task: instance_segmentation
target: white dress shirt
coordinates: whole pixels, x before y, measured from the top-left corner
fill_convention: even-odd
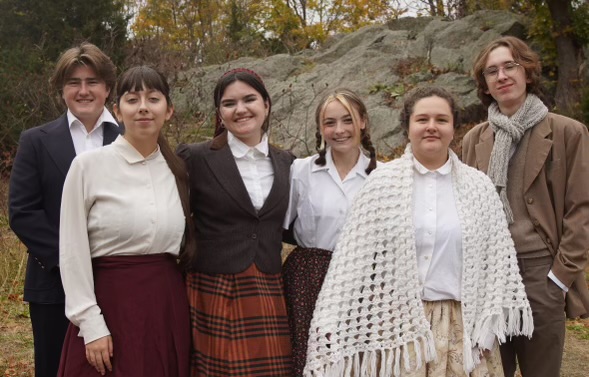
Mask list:
[[[228,132],[228,144],[233,155],[244,184],[247,190],[255,210],[259,211],[267,198],[272,186],[274,178],[274,172],[271,160],[269,156],[268,136],[264,132],[261,142],[253,147],[248,146],[236,137],[230,132]]]
[[[159,149],[145,158],[122,137],[118,137],[111,145],[81,154],[75,158],[67,175],[62,195],[60,230],[60,268],[63,285],[66,295],[66,315],[72,323],[80,328],[79,336],[84,337],[85,344],[110,334],[96,301],[91,259],[104,256],[137,255],[167,253],[178,255],[185,227],[185,221],[175,179]]]
[[[434,171],[430,171],[421,164],[414,157],[413,215],[419,275],[420,282],[423,286],[422,299],[427,301],[450,300],[461,301],[462,267],[462,234],[460,222],[456,208],[451,175],[452,162],[450,158],[442,167]]]
[[[302,159],[296,159],[291,167],[291,179],[289,205],[283,226],[286,230],[294,221],[294,236],[299,246],[307,248],[319,248],[329,250],[334,250],[338,237],[345,222],[346,215],[355,196],[364,183],[367,177],[365,170],[370,161],[361,151],[356,164],[342,182],[332,158],[329,147],[326,153],[326,164],[322,166],[315,164],[318,154]]]
[[[67,119],[75,150],[77,155],[78,155],[86,151],[92,150],[103,146],[103,122],[108,122],[118,126],[117,122],[108,110],[104,108],[102,113],[92,130],[89,133],[83,123],[68,109],[67,114]]]

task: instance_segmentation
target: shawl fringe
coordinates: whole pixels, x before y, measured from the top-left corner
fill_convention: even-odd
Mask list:
[[[425,363],[437,360],[435,345],[432,331],[428,331],[424,336],[393,348],[377,349],[362,351],[358,351],[353,354],[334,361],[323,364],[312,369],[307,368],[303,376],[307,377],[398,377],[401,373],[401,356],[403,359],[403,363],[405,371],[417,370],[422,367]],[[411,349],[410,345],[413,345],[415,357],[410,357]],[[425,355],[421,353],[423,348]]]
[[[464,343],[464,360],[465,371],[468,373],[472,372],[476,366],[480,363],[480,349],[473,348],[473,344],[482,344],[490,333],[494,334],[500,343],[505,343],[507,339],[506,335],[513,336],[525,335],[530,338],[533,331],[533,318],[531,309],[529,306],[521,309],[515,308],[504,308],[501,314],[494,314],[487,317],[476,323],[474,328],[470,337],[465,334]]]

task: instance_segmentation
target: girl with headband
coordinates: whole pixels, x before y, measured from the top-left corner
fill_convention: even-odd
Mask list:
[[[218,81],[214,91],[214,102],[217,114],[215,138],[205,143],[179,146],[178,153],[186,162],[189,175],[191,195],[191,208],[195,221],[196,253],[190,260],[186,279],[191,315],[193,345],[191,376],[291,376],[291,348],[281,272],[282,224],[288,204],[289,170],[294,156],[269,144],[267,133],[271,108],[270,96],[260,77],[253,71],[240,68],[225,73]]]

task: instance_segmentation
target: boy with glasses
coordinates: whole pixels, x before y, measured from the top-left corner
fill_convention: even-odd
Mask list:
[[[482,50],[475,61],[473,73],[477,84],[478,96],[488,109],[488,121],[474,127],[463,139],[463,157],[464,162],[486,173],[494,183],[501,199],[517,253],[519,267],[534,316],[534,332],[530,339],[522,336],[509,338],[500,348],[505,376],[513,377],[518,363],[523,377],[559,377],[565,334],[565,314],[570,317],[586,316],[589,312],[589,295],[583,272],[587,264],[589,242],[589,133],[584,125],[572,119],[551,113],[539,98],[541,71],[539,57],[530,47],[518,38],[509,36],[493,41]]]

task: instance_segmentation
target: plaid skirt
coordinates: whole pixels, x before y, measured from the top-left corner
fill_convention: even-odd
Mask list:
[[[113,344],[112,371],[105,374],[112,377],[142,377],[146,376],[171,377],[187,377],[189,373],[190,339],[189,309],[182,274],[176,262],[175,257],[169,254],[154,254],[150,255],[101,257],[93,259],[94,288],[97,301],[112,336]],[[79,328],[70,323],[64,342],[58,377],[96,377],[101,375],[86,360],[84,339],[78,336]]]
[[[283,291],[282,274],[264,274],[253,263],[246,271],[236,274],[220,274],[212,275],[196,272],[189,273],[186,278],[186,283],[191,313],[193,348],[191,360],[191,376],[223,377],[232,376],[277,376],[291,377],[291,350],[289,330]]]
[[[434,337],[437,359],[424,365],[416,371],[406,372],[403,360],[401,362],[401,377],[444,377],[448,376],[461,377],[504,377],[498,343],[494,343],[493,349],[482,356],[480,364],[469,374],[464,371],[463,356],[463,328],[461,303],[453,300],[445,300],[441,301],[423,301],[426,317],[430,324]],[[415,355],[410,345],[410,352]],[[422,356],[425,351],[421,350]]]
[[[288,255],[283,267],[283,276],[285,288],[285,295],[288,313],[292,344],[293,362],[293,376],[302,376],[306,360],[310,324],[313,316],[315,305],[330,263],[332,252],[327,250],[315,248],[302,248],[298,247]]]

